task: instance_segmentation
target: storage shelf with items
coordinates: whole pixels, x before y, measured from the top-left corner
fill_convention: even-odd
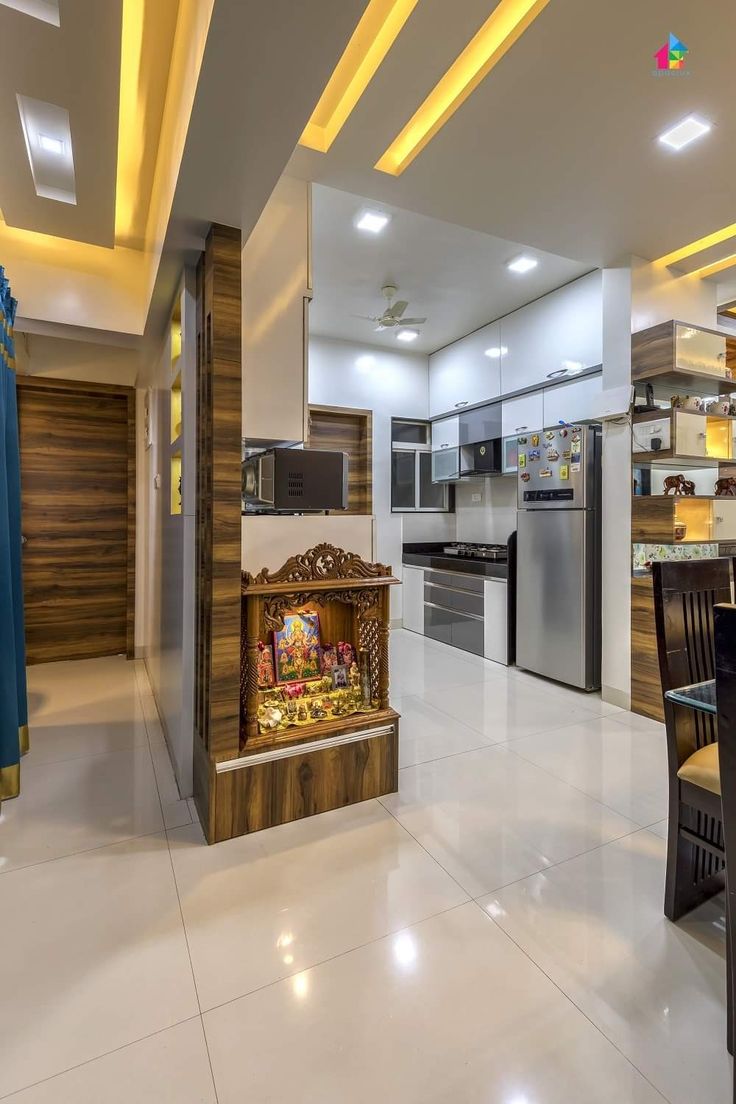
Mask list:
[[[736,389],[734,378],[736,374],[736,338],[715,330],[691,326],[678,321],[670,321],[639,332],[632,335],[632,379],[634,383],[646,380],[659,389],[693,392],[697,394],[729,394]]]
[[[242,586],[241,689],[241,744],[244,755],[270,748],[320,740],[387,723],[398,740],[398,715],[389,706],[389,587],[397,582],[388,569],[328,545],[321,545],[289,561],[275,574],[265,570],[254,576],[244,573]]]
[[[634,543],[672,545],[686,543],[701,543],[736,540],[736,498],[722,498],[687,496],[651,496],[634,496],[632,503],[632,539]]]
[[[734,435],[736,431],[736,418],[723,413],[707,412],[674,407],[657,413],[635,414],[632,421],[632,462],[636,465],[651,463],[661,466],[665,461],[706,462],[718,463],[730,461],[734,456]],[[723,409],[731,404],[724,399],[721,404]]]

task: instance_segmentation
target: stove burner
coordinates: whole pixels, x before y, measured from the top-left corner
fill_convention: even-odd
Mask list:
[[[450,555],[465,558],[485,559],[499,561],[507,561],[507,546],[499,544],[489,545],[458,542],[444,547],[443,551],[445,555]]]

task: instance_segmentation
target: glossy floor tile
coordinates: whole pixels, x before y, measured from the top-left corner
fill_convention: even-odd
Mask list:
[[[731,1062],[726,1051],[725,966],[723,900],[718,898],[673,925],[662,914],[665,843],[650,831],[642,831],[502,890],[482,901],[489,914],[657,1088],[673,1104],[731,1104]]]
[[[661,901],[667,813],[663,726],[581,693],[402,631],[392,633],[392,702],[401,714],[399,793],[212,847],[205,846],[193,800],[179,792],[144,664],[116,658],[35,666],[29,672],[32,751],[22,764],[22,796],[3,805],[0,817],[0,939],[7,952],[0,976],[0,1098],[27,1104],[241,1104],[360,1104],[378,1099],[403,1104],[730,1104],[725,1025],[723,902],[717,900],[676,926],[663,919]]]
[[[372,1104],[379,1100],[412,1104],[531,1104],[661,1104],[661,1097],[509,939],[472,902],[205,1014],[204,1019],[220,1104],[298,1101],[303,1104]]]
[[[608,806],[642,826],[652,824],[666,817],[668,809],[667,752],[664,732],[637,729],[623,724],[615,716],[592,717],[575,725],[515,740],[510,750]]]
[[[35,765],[24,761],[21,768],[21,794],[17,799],[3,803],[0,813],[0,874],[16,868],[103,846],[128,838],[160,831],[163,827],[161,807],[149,748],[147,744],[124,751]]]
[[[482,747],[491,746],[491,741],[481,734],[428,704],[420,697],[408,696],[394,699],[392,703],[401,716],[399,762],[400,767],[411,766]]]
[[[126,1046],[6,1098],[13,1104],[217,1104],[214,1085],[201,1020],[199,1016]]]
[[[3,1041],[3,1058],[0,1064],[0,1095],[9,1093],[196,1015],[199,1011],[167,843],[163,836],[149,836],[1,875],[3,906],[0,910],[0,944],[5,950],[2,969],[3,999],[0,1003],[0,1037]]]
[[[466,890],[473,898],[635,830],[637,825],[501,746],[464,753],[400,771],[399,792],[379,799],[427,850]]]
[[[467,896],[378,802],[368,802],[229,841],[213,848],[205,845],[198,825],[170,832],[171,851],[202,1009],[222,1003],[467,900]]]

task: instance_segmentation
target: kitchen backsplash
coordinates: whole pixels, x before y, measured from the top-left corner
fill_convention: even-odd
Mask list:
[[[456,485],[456,507],[457,541],[486,543],[505,543],[517,526],[517,480],[515,475],[474,480]],[[475,495],[480,495],[480,501],[472,501]]]

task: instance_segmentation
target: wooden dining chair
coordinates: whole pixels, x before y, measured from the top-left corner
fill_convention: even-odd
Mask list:
[[[715,606],[715,642],[717,717],[719,737],[719,762],[721,785],[723,830],[726,854],[736,856],[736,606],[730,603]],[[734,1009],[736,1005],[733,964],[736,950],[736,870],[729,879],[727,870],[726,910],[728,1039],[730,1051],[733,1055]],[[736,1066],[735,1062],[733,1098],[736,1104]]]
[[[725,876],[725,853],[722,823],[716,716],[680,706],[664,698],[669,780],[669,819],[664,914],[673,922],[723,888]],[[731,601],[731,560],[722,559],[653,563],[653,577],[656,633],[663,694],[669,690],[715,678],[715,648],[714,605]]]

